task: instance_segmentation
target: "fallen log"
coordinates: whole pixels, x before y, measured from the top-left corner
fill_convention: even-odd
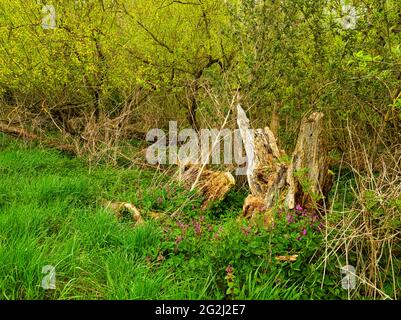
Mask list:
[[[235,184],[235,180],[230,172],[217,171],[213,171],[205,168],[201,165],[184,164],[181,169],[180,180],[189,191],[197,179],[196,189],[201,193],[205,200],[202,202],[201,209],[206,209],[212,202],[222,200]]]
[[[124,213],[126,212],[130,214],[131,218],[135,223],[135,225],[138,225],[143,223],[144,221],[141,214],[137,208],[133,205],[131,203],[123,202],[115,202],[109,201],[102,199],[101,203],[105,209],[111,210],[116,216],[118,219],[122,219],[124,217]]]
[[[74,146],[69,144],[65,144],[53,139],[50,139],[40,136],[25,129],[24,128],[12,126],[0,120],[0,132],[22,139],[26,141],[36,141],[48,147],[56,149],[64,153],[71,155],[76,155],[76,150]]]
[[[28,141],[32,141],[37,140],[37,136],[34,134],[33,134],[22,128],[11,126],[5,123],[0,121],[0,131],[7,134],[23,139]]]

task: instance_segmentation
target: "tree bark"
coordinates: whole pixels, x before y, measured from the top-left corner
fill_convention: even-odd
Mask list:
[[[281,106],[281,102],[276,102],[274,105],[272,112],[271,120],[270,125],[271,130],[275,137],[278,137],[279,127],[280,129],[280,119],[279,110]]]
[[[328,194],[332,186],[333,179],[333,175],[328,167],[328,160],[327,151],[325,147],[325,139],[323,135],[323,113],[315,112],[303,118],[301,125],[296,146],[292,156],[291,162],[288,168],[287,178],[288,192],[285,201],[285,205],[291,209],[297,204],[312,210],[317,209],[322,209],[326,203]]]
[[[307,116],[302,120],[296,145],[290,163],[285,161],[286,153],[278,148],[276,139],[273,133],[269,128],[252,130],[249,127],[249,122],[242,108],[238,104],[238,123],[248,159],[248,168],[247,175],[251,195],[246,199],[243,210],[243,215],[249,217],[258,212],[268,212],[275,207],[284,206],[292,210],[297,204],[307,209],[311,212],[324,209],[327,204],[327,197],[332,185],[333,175],[328,168],[327,153],[324,142],[323,129],[323,113],[315,112]]]
[[[76,150],[73,145],[61,143],[54,139],[49,139],[30,132],[23,128],[12,126],[0,121],[0,132],[2,132],[16,137],[22,139],[26,141],[37,141],[48,147],[54,148],[64,153],[71,155],[76,155]]]

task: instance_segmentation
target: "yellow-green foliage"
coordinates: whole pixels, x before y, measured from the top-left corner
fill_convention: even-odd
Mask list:
[[[190,5],[175,3],[168,4],[164,1],[97,1],[91,0],[78,2],[67,0],[41,2],[21,0],[13,1],[1,0],[0,57],[0,85],[3,93],[7,91],[18,92],[32,101],[44,100],[51,105],[58,103],[61,96],[66,102],[93,102],[93,93],[98,91],[104,103],[109,95],[116,91],[121,95],[130,94],[135,86],[155,90],[168,87],[178,90],[205,68],[211,59],[221,59],[224,49],[228,55],[234,46],[221,33],[228,20],[228,16],[220,2],[215,0],[204,1]],[[44,4],[54,5],[57,14],[56,18],[57,28],[44,31],[41,25],[43,15],[41,11]]]

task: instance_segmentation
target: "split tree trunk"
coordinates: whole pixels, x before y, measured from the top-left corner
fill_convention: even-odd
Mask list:
[[[327,203],[327,197],[332,185],[332,174],[328,169],[327,152],[324,145],[323,128],[323,114],[318,112],[313,113],[305,117],[302,121],[296,146],[289,164],[285,159],[285,152],[278,148],[276,139],[273,133],[269,128],[252,130],[249,127],[249,121],[240,105],[237,106],[238,115],[237,121],[245,147],[248,160],[247,176],[251,194],[245,201],[243,209],[243,216],[250,217],[259,212],[270,212],[272,208],[282,206],[292,209],[298,204],[311,212],[322,209]]]
[[[287,183],[289,187],[285,202],[289,208],[294,208],[296,204],[300,204],[302,207],[310,209],[323,209],[327,201],[327,197],[333,182],[333,175],[328,167],[329,160],[325,146],[325,140],[323,134],[323,113],[315,112],[303,119],[301,125],[296,146],[293,154],[291,163],[288,168],[287,179]]]

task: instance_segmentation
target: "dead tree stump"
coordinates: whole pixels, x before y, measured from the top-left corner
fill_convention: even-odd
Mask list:
[[[323,134],[323,113],[315,112],[303,119],[301,125],[296,146],[292,156],[292,160],[288,168],[287,177],[288,191],[285,201],[286,206],[291,209],[297,204],[303,207],[311,210],[324,207],[333,182],[333,175],[328,167],[329,160],[325,146],[325,140]]]
[[[291,162],[285,161],[285,152],[278,148],[276,138],[269,128],[253,130],[249,128],[249,122],[243,109],[238,105],[238,117],[237,121],[245,147],[246,154],[248,159],[247,174],[248,182],[251,194],[245,201],[243,209],[243,216],[249,217],[258,212],[264,211],[265,214],[271,212],[271,208],[282,206],[292,209],[298,204],[312,211],[323,209],[327,201],[327,197],[332,185],[333,176],[328,168],[327,153],[324,143],[323,128],[323,114],[319,112],[314,112],[302,120],[296,146],[291,158]]]

